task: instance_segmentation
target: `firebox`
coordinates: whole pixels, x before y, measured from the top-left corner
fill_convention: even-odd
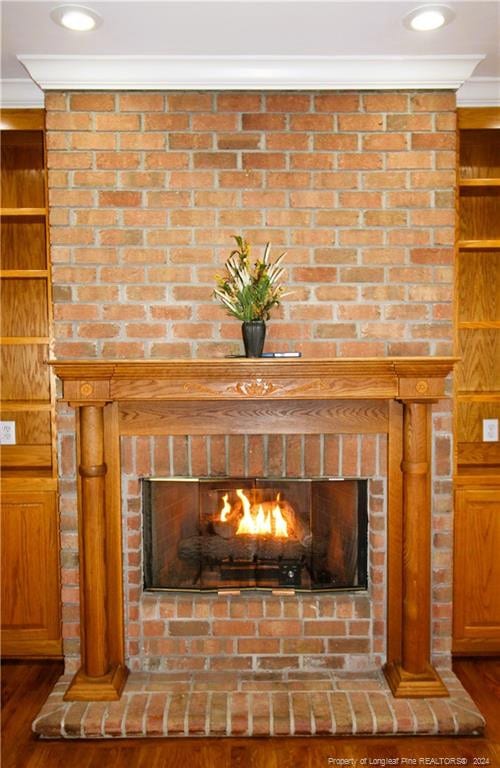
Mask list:
[[[144,585],[146,590],[190,590],[292,589],[297,591],[363,589],[367,588],[367,480],[340,478],[175,478],[143,478],[144,540]]]

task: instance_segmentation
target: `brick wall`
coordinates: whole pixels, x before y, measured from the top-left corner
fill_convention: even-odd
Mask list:
[[[275,255],[286,248],[286,281],[292,294],[268,326],[269,346],[298,349],[315,356],[449,353],[451,340],[451,273],[454,233],[455,102],[453,93],[201,93],[51,93],[47,95],[48,154],[55,317],[56,352],[59,357],[197,357],[241,351],[240,328],[211,298],[215,278],[232,246],[231,234],[242,232],[258,247],[271,240]]]
[[[215,278],[232,247],[231,235],[243,232],[257,249],[271,240],[275,256],[286,248],[286,282],[291,293],[269,323],[267,349],[298,349],[310,357],[451,354],[451,322],[455,163],[455,95],[447,92],[317,93],[105,93],[48,93],[46,98],[55,349],[57,357],[203,357],[241,352],[240,327],[211,298]],[[346,650],[341,665],[354,668],[368,648],[370,662],[384,653],[383,607],[385,547],[384,498],[379,517],[371,515],[372,554],[369,619],[357,615],[360,597],[350,597],[338,614],[339,599],[314,598],[311,616],[304,603],[269,597],[266,601],[251,599],[140,597],[140,508],[136,477],[166,463],[165,437],[152,444],[139,437],[123,448],[134,458],[133,475],[124,478],[125,551],[133,595],[127,597],[127,655],[132,667],[161,664],[148,642],[164,640],[176,646],[175,658],[210,658],[223,669],[222,646],[233,656],[240,649],[230,621],[257,622],[256,610],[263,621],[301,621],[300,633],[287,637],[263,634],[259,641],[292,657],[316,620],[343,622],[343,633],[359,640],[349,622],[363,621],[361,654]],[[433,654],[449,662],[451,627],[451,417],[447,403],[434,407],[433,564]],[[63,406],[58,413],[60,455],[64,638],[67,668],[72,671],[78,666],[79,640],[77,523],[76,518],[73,414]],[[353,448],[357,438],[332,438],[332,446],[341,445],[342,473],[361,474],[362,455],[370,447]],[[172,626],[188,622],[210,621],[207,633],[186,638]],[[243,633],[240,646],[255,665],[269,653],[250,650]],[[316,647],[331,654],[335,638],[317,635]],[[312,656],[310,644],[301,651],[299,666]]]

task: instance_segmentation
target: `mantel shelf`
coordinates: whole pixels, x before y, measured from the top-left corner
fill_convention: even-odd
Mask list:
[[[444,395],[444,380],[457,360],[451,357],[412,357],[399,358],[279,359],[204,360],[200,359],[176,360],[90,360],[52,361],[55,372],[64,382],[63,399],[72,402],[143,400],[195,400],[263,398],[268,399],[299,398],[318,399],[355,398],[435,400]]]

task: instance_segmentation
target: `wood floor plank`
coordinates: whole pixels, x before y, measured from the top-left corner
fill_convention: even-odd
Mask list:
[[[316,738],[210,739],[131,739],[116,741],[39,741],[31,734],[31,723],[63,669],[59,662],[3,662],[2,667],[2,768],[319,768],[342,765],[341,761],[351,760],[351,766],[360,766],[360,759],[367,759],[367,765],[376,765],[382,759],[415,759],[428,758],[467,759],[467,766],[482,765],[500,768],[500,659],[458,659],[454,666],[455,672],[487,719],[485,738],[394,737],[360,738]]]

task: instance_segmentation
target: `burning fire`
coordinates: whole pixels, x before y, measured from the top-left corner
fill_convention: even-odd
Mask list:
[[[288,527],[287,522],[281,511],[279,501],[279,492],[274,502],[251,503],[249,499],[245,494],[242,489],[237,489],[236,493],[242,504],[243,514],[240,520],[236,534],[265,535],[272,535],[278,538],[288,538]],[[226,522],[233,511],[233,507],[228,503],[228,494],[225,494],[222,499],[223,505],[220,515],[220,522]]]

